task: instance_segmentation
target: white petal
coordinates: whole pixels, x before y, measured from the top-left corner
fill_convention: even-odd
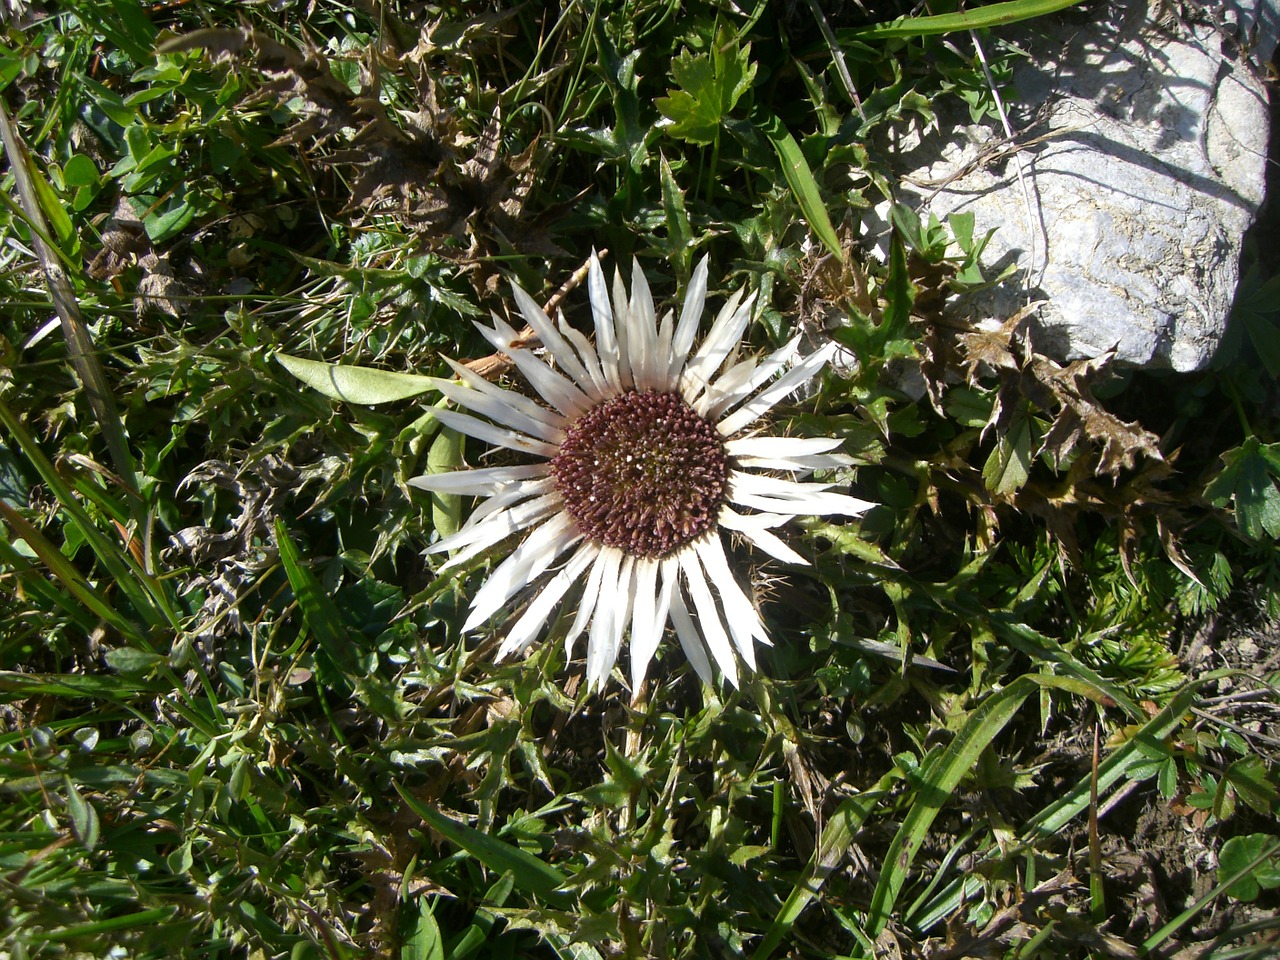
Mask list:
[[[438,409],[433,411],[433,416],[445,425],[467,435],[494,445],[549,458],[555,456],[558,451],[558,445],[529,437],[505,427],[484,421],[470,415],[450,410]]]
[[[605,279],[598,259],[593,251],[589,267],[588,288],[596,329],[596,346],[604,376],[609,385],[619,391],[624,389],[619,372],[619,352],[612,309],[610,305]]]
[[[665,607],[659,612],[660,599],[657,590],[657,576],[659,569],[659,561],[648,558],[638,558],[636,564],[633,597],[633,612],[629,645],[632,691],[637,691],[644,679],[650,662],[660,642],[668,613]]]
[[[496,513],[524,500],[537,496],[543,496],[556,490],[552,477],[543,477],[512,484],[485,500],[475,508],[462,526],[464,530],[480,525]]]
[[[500,396],[508,405],[532,418],[536,418],[553,427],[564,427],[567,423],[566,418],[560,413],[542,405],[532,399],[514,391],[501,388],[491,383],[479,374],[460,363],[446,356],[444,360],[464,383],[478,390]]]
[[[650,288],[637,260],[633,260],[633,272],[629,312],[628,345],[632,372],[636,389],[641,390],[653,389],[657,384],[658,378],[655,369],[658,333],[656,316]]]
[[[800,361],[766,389],[746,403],[738,410],[716,424],[721,436],[730,437],[749,425],[804,383],[815,377],[837,349],[837,344],[830,343]]]
[[[699,415],[714,421],[718,419],[721,411],[728,408],[731,399],[741,393],[743,399],[754,389],[751,384],[760,361],[755,356],[747,358],[727,368],[707,386],[705,390],[692,405]]]
[[[671,365],[673,328],[673,312],[668,310],[661,321],[652,361],[653,365],[654,388],[666,392],[675,392],[679,385],[679,375],[671,375],[669,371]]]
[[[526,465],[468,470],[457,470],[436,474],[430,474],[412,478],[408,482],[410,486],[437,493],[453,493],[478,496],[492,496],[510,488],[511,484],[526,480],[545,477],[549,469],[547,462]]]
[[[608,382],[604,376],[597,353],[586,336],[564,323],[562,318],[560,324],[560,331],[576,348],[586,369],[593,381],[593,388],[590,392],[594,399],[605,399],[615,395],[617,391]]]
[[[678,581],[678,566],[674,559],[669,558],[663,561],[663,591],[669,598],[670,617],[685,655],[702,682],[710,685],[713,681],[711,666],[704,643],[687,610]]]
[[[693,272],[686,294],[679,322],[672,341],[668,367],[669,381],[676,381],[687,362],[698,328],[705,303],[708,279],[708,257],[704,256]]]
[[[859,516],[875,504],[844,495],[831,493],[815,493],[804,499],[786,499],[762,496],[748,493],[735,493],[731,491],[729,497],[730,501],[738,505],[768,512],[788,512],[795,516],[819,516],[832,515]]]
[[[513,292],[518,306],[522,314],[556,362],[570,374],[580,389],[589,394],[593,387],[593,381],[587,370],[582,364],[577,355],[561,335],[543,309],[518,285],[513,284]]]
[[[566,657],[572,660],[574,643],[590,621],[601,595],[601,585],[603,573],[607,565],[606,554],[619,552],[614,548],[601,547],[595,557],[580,602],[579,607],[565,639]]]
[[[551,369],[546,363],[525,349],[512,346],[516,333],[498,317],[493,316],[494,330],[476,322],[476,327],[486,339],[500,351],[508,356],[538,393],[555,409],[569,417],[580,415],[592,406],[591,400],[569,380]]]
[[[550,613],[599,553],[598,545],[589,541],[583,541],[567,563],[550,579],[529,605],[509,631],[497,655],[499,660],[527,646],[543,628]]]
[[[755,546],[782,562],[800,565],[810,565],[808,561],[767,529],[791,518],[785,516],[768,514],[739,515],[726,506],[722,508],[718,520],[719,526],[742,534]],[[758,522],[762,519],[766,522]]]
[[[829,470],[847,466],[853,462],[851,457],[840,454],[823,454],[819,455],[803,456],[787,458],[747,457],[736,458],[737,466],[765,470],[782,470],[807,474],[819,470]]]
[[[567,513],[559,513],[528,535],[520,544],[490,575],[473,599],[469,616],[463,627],[463,632],[468,632],[488,620],[518,591],[536,580],[563,551],[582,538]]]
[[[744,456],[787,457],[826,453],[840,446],[843,441],[838,438],[815,438],[781,437],[757,435],[731,440],[725,444],[726,453],[735,456]]]
[[[562,427],[550,425],[545,417],[533,417],[518,409],[501,395],[511,392],[491,385],[484,389],[479,389],[444,380],[437,380],[437,387],[443,395],[454,402],[505,426],[556,445],[560,444],[565,437]],[[563,418],[556,414],[557,418],[563,422]]]
[[[464,562],[490,546],[541,521],[549,514],[562,508],[562,503],[557,493],[540,497],[501,511],[482,523],[465,527],[457,533],[428,547],[426,553],[460,551],[445,564],[443,568],[450,568]]]
[[[743,364],[738,364],[730,368],[708,386],[706,395],[700,402],[706,405],[703,415],[713,420],[718,419],[725,412],[744,400],[772,378],[776,372],[793,359],[802,338],[798,335],[785,345],[765,358],[754,370],[746,371],[747,376],[736,373]]]
[[[849,516],[859,516],[874,504],[844,495],[827,492],[833,484],[802,482],[733,470],[729,473],[729,501],[771,512],[816,515],[839,514]]]
[[[596,606],[589,632],[586,674],[589,689],[594,690],[602,686],[616,659],[617,649],[614,639],[620,632],[618,621],[622,615],[619,578],[624,571],[629,581],[630,571],[627,557],[618,550],[607,550],[605,554],[600,586],[600,599]]]
[[[618,365],[619,383],[622,388],[627,389],[633,385],[631,354],[632,350],[631,337],[634,326],[622,279],[619,270],[615,269],[613,285],[613,304],[614,328],[619,360]]]
[[[749,668],[756,670],[753,639],[760,638],[767,644],[768,637],[756,609],[741,588],[728,565],[720,538],[712,537],[698,543],[696,551],[719,595],[729,629],[739,653]]]
[[[696,551],[685,549],[677,555],[697,613],[700,632],[725,677],[735,688],[738,684],[736,660],[719,610],[707,584]]]
[[[685,368],[683,394],[690,404],[705,388],[735,348],[739,345],[742,335],[750,321],[755,299],[755,294],[749,296],[740,306],[736,305],[743,291],[737,291],[721,311],[707,336]]]

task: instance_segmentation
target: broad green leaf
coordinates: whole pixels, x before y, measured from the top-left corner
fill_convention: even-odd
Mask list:
[[[654,105],[671,123],[668,130],[672,136],[700,145],[711,145],[717,138],[721,124],[751,85],[756,73],[756,65],[750,60],[751,44],[739,47],[735,38],[726,30],[720,30],[710,52],[695,55],[685,48],[672,63],[672,75],[680,88],[668,90],[668,96],[658,98]]]
[[[64,776],[64,783],[67,794],[67,808],[72,822],[72,826],[77,838],[88,851],[93,851],[97,845],[100,835],[100,824],[98,815],[94,807],[81,794],[69,776]]]
[[[433,911],[434,899],[426,896],[417,897],[416,912],[411,916],[409,932],[402,942],[400,960],[445,960],[443,937]],[[411,901],[408,908],[414,909]]]
[[[995,446],[983,467],[982,476],[987,489],[998,495],[1010,495],[1022,487],[1027,481],[1032,457],[1031,426],[1030,419],[1024,411],[1017,411],[1008,426],[1006,432],[999,436]]]
[[[844,34],[864,41],[890,38],[935,35],[958,31],[974,30],[1017,22],[1047,15],[1078,4],[1082,0],[1010,0],[988,5],[966,12],[902,18],[891,22],[868,26]]]
[[[1280,490],[1276,484],[1280,471],[1276,461],[1280,459],[1280,444],[1262,445],[1256,436],[1250,436],[1239,446],[1222,454],[1223,470],[1205,487],[1205,499],[1222,507],[1233,502],[1236,524],[1242,534],[1256,542],[1269,538],[1280,538]]]
[[[433,829],[457,846],[465,850],[491,870],[498,874],[509,872],[513,875],[516,887],[546,902],[563,906],[572,900],[571,896],[562,889],[569,879],[553,867],[519,847],[504,842],[471,827],[457,822],[432,809],[420,801],[399,784],[395,783],[396,789],[409,807]]]
[[[150,651],[129,647],[122,647],[105,652],[104,659],[109,667],[125,675],[139,677],[147,675],[152,669],[164,659],[160,654]]]
[[[831,254],[839,259],[844,259],[839,238],[831,221],[816,180],[797,142],[778,117],[767,113],[761,127],[778,156],[783,174],[805,217],[811,228]]]
[[[420,375],[407,374],[351,365],[330,364],[277,353],[276,358],[291,374],[306,384],[333,399],[356,404],[368,405],[391,402],[418,396],[436,389],[434,378]]]
[[[1274,889],[1280,886],[1280,858],[1275,857],[1280,850],[1280,839],[1266,834],[1257,833],[1234,837],[1225,842],[1219,855],[1218,878],[1221,883],[1239,875],[1226,890],[1227,895],[1237,900],[1251,902],[1257,897],[1261,889]]]
[[[427,456],[427,474],[434,474],[453,471],[462,466],[464,436],[451,428],[442,428],[433,441]],[[452,536],[460,528],[462,519],[462,497],[457,494],[447,494],[431,493],[433,526],[442,537]]]
[[[94,185],[98,183],[100,176],[98,169],[93,160],[86,155],[77,153],[70,157],[63,168],[63,179],[68,187],[78,187]]]
[[[164,210],[149,214],[144,219],[144,226],[150,240],[154,243],[161,243],[175,236],[188,226],[193,220],[195,211],[191,204],[184,200],[176,203]]]

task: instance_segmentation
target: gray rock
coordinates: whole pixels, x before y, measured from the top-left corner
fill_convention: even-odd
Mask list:
[[[954,211],[973,211],[978,232],[998,227],[984,261],[1018,267],[1015,276],[997,289],[976,295],[965,307],[977,317],[1007,317],[1029,301],[1043,301],[1038,349],[1064,360],[1098,356],[1114,348],[1120,361],[1140,367],[1189,371],[1205,367],[1220,341],[1238,280],[1241,242],[1263,199],[1270,113],[1259,67],[1276,49],[1278,0],[1246,0],[1218,11],[1236,17],[1233,23],[1156,25],[1148,18],[1146,3],[1127,0],[1112,7],[1112,25],[1064,20],[1023,41],[1032,59],[1014,73],[1020,104],[1009,105],[1018,151],[1010,155],[1002,126],[943,116],[902,159],[911,171],[903,179],[904,198],[943,217]],[[1231,33],[1245,40],[1243,53]]]

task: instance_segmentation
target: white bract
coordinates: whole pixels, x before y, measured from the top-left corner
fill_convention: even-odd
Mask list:
[[[616,273],[611,300],[600,263],[592,256],[588,284],[596,331],[595,343],[560,320],[554,323],[526,292],[514,286],[516,305],[545,348],[545,359],[515,344],[517,332],[495,315],[492,328],[476,324],[484,337],[511,360],[543,402],[504,389],[450,360],[459,380],[437,382],[444,396],[476,415],[440,409],[440,422],[465,434],[535,459],[533,463],[427,475],[410,481],[424,490],[485,498],[461,529],[428,549],[453,554],[445,567],[456,566],[514,537],[520,540],[474,596],[464,631],[472,631],[515,606],[499,657],[518,652],[534,642],[562,601],[579,587],[580,598],[565,640],[570,657],[576,640],[587,633],[587,679],[592,690],[603,687],[629,634],[631,683],[638,690],[670,622],[690,664],[704,681],[711,682],[713,664],[736,686],[739,660],[755,669],[755,643],[770,644],[761,616],[729,567],[721,531],[733,531],[781,562],[807,562],[772,531],[795,516],[859,515],[872,505],[799,477],[848,464],[837,439],[770,436],[760,432],[760,421],[772,407],[816,376],[834,353],[834,343],[797,360],[799,337],[765,358],[736,359],[736,348],[751,318],[754,296],[731,295],[697,349],[694,345],[708,288],[706,259],[695,268],[678,322],[671,311],[658,321],[647,280],[634,263],[630,298]]]

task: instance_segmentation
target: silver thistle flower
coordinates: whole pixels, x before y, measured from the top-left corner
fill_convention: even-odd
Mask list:
[[[582,593],[565,641],[570,657],[577,638],[588,632],[587,677],[591,689],[604,687],[629,629],[632,687],[639,689],[669,622],[697,675],[710,683],[713,661],[732,684],[738,681],[737,657],[754,670],[756,642],[771,643],[758,613],[730,568],[721,531],[736,531],[759,549],[785,563],[808,563],[771,531],[798,515],[859,515],[872,505],[818,483],[778,477],[778,471],[798,476],[847,464],[836,439],[779,437],[759,433],[759,421],[774,405],[816,376],[836,350],[832,343],[795,362],[799,337],[767,357],[730,360],[751,318],[754,296],[732,295],[695,351],[694,344],[707,293],[706,259],[693,273],[678,322],[670,311],[658,322],[649,286],[636,262],[629,298],[617,273],[610,299],[601,265],[593,255],[587,281],[596,327],[595,344],[560,320],[554,323],[522,288],[513,287],[518,308],[545,348],[546,360],[514,344],[517,332],[494,315],[492,328],[477,323],[480,333],[510,359],[545,403],[497,386],[451,360],[459,380],[437,382],[444,396],[477,415],[441,410],[440,422],[469,436],[528,455],[535,463],[428,475],[410,481],[424,490],[485,498],[461,529],[428,549],[454,553],[445,567],[456,566],[516,535],[522,538],[474,596],[463,631],[472,631],[497,615],[529,584],[534,595],[508,629],[499,658],[531,645],[565,596],[580,583]]]

